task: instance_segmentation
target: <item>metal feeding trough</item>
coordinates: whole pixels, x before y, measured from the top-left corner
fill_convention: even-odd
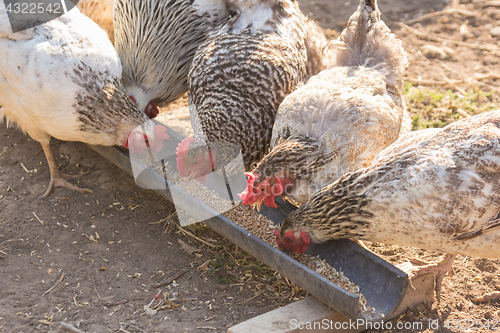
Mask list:
[[[353,320],[362,319],[374,321],[390,318],[399,306],[405,295],[408,285],[408,275],[350,240],[331,241],[321,244],[309,246],[307,253],[321,258],[338,270],[342,270],[351,281],[360,287],[360,292],[365,296],[368,306],[375,309],[374,313],[364,313],[359,310],[358,301],[358,296],[346,291],[265,242],[195,198],[151,169],[144,166],[143,181],[161,182],[165,184],[164,189],[154,190],[173,204],[175,199],[175,206],[186,211],[198,221],[202,221],[210,228],[215,231],[299,285],[315,297]],[[133,175],[132,164],[141,166],[141,162],[131,158],[127,152],[117,147],[89,146],[94,150],[128,173]],[[277,198],[278,209],[263,207],[260,213],[277,224],[281,224],[290,211],[297,208]],[[176,132],[167,127],[167,132],[171,138],[165,142],[164,150],[174,153],[178,144],[184,138]],[[169,164],[175,163],[175,159],[170,159]]]

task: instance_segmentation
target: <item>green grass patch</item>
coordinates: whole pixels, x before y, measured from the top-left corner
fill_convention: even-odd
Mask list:
[[[458,92],[448,90],[417,86],[412,83],[406,83],[405,88],[405,97],[406,105],[412,121],[412,130],[443,127],[463,117],[457,110],[461,110],[471,115],[473,115],[488,111],[494,110],[499,108],[499,102],[498,98],[494,92],[484,91],[477,87],[473,88],[464,95]]]

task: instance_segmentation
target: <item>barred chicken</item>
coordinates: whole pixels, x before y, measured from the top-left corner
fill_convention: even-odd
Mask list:
[[[404,136],[383,151],[369,167],[345,175],[316,193],[296,211],[292,212],[284,221],[279,232],[275,231],[278,247],[304,253],[310,243],[321,243],[331,239],[352,238],[382,243],[409,246],[448,253],[442,262],[421,267],[420,272],[433,272],[442,278],[446,272],[451,272],[452,256],[459,254],[487,258],[500,258],[500,178],[500,109],[458,121],[443,128],[413,132]]]
[[[262,204],[276,208],[274,196],[282,195],[298,205],[306,202],[313,193],[347,173],[370,165],[379,152],[395,141],[401,133],[411,129],[403,98],[404,87],[403,82],[404,71],[407,65],[407,59],[401,43],[381,20],[376,0],[362,0],[357,10],[351,17],[345,29],[337,41],[332,42],[334,66],[311,78],[305,85],[286,97],[279,108],[273,130],[270,151],[247,176],[248,187],[240,196],[244,204],[256,205],[259,209]]]
[[[179,97],[188,90],[188,73],[196,51],[199,45],[206,40],[208,32],[215,26],[218,21],[223,19],[227,13],[226,5],[223,0],[116,0],[113,13],[114,39],[114,44],[122,62],[123,70],[123,80],[127,93],[150,118],[154,118],[158,113],[158,105],[166,105]]]
[[[240,146],[246,170],[251,170],[252,164],[257,162],[268,152],[276,111],[286,95],[294,91],[305,77],[307,56],[305,46],[305,33],[304,26],[306,19],[294,0],[227,0],[228,9],[236,14],[219,27],[216,33],[212,34],[198,49],[189,74],[190,90],[190,111],[194,137],[186,138],[178,147],[177,157],[178,170],[182,176],[193,175],[202,180],[209,172],[230,160],[230,153],[213,145],[218,142],[231,143]],[[202,152],[193,148],[204,146],[208,143],[211,148]]]
[[[128,148],[142,150],[149,146],[157,151],[162,148],[163,140],[168,137],[163,126],[154,126],[125,93],[120,83],[122,69],[118,55],[103,31],[93,22],[75,8],[62,16],[34,28],[17,33],[12,33],[4,4],[0,1],[0,106],[0,121],[6,118],[7,125],[14,123],[23,131],[41,144],[46,156],[50,170],[51,180],[45,196],[49,195],[54,187],[63,186],[79,192],[90,192],[67,181],[58,168],[49,144],[52,137],[62,140],[83,142],[98,145],[119,145]]]

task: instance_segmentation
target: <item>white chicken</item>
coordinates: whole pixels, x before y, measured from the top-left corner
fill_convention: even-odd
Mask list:
[[[409,121],[403,121],[406,113],[403,97],[403,77],[407,59],[401,43],[380,19],[380,12],[375,1],[361,0],[357,11],[351,17],[346,28],[337,41],[333,42],[334,53],[332,57],[334,67],[323,71],[309,80],[306,84],[285,98],[279,108],[273,130],[270,153],[265,156],[248,176],[248,187],[240,196],[244,204],[258,205],[259,210],[262,203],[275,208],[274,196],[283,194],[297,204],[304,203],[315,192],[346,173],[370,165],[378,153],[397,139],[402,129],[409,131]]]
[[[50,168],[51,180],[45,196],[51,193],[54,187],[62,186],[81,192],[87,192],[91,190],[80,188],[68,182],[58,168],[49,144],[51,136],[61,140],[82,142],[99,145],[117,145],[139,149],[148,145],[157,150],[162,149],[163,139],[167,138],[164,127],[153,125],[124,92],[120,82],[122,69],[118,55],[103,31],[99,27],[76,8],[54,20],[19,33],[12,33],[4,4],[0,0],[0,106],[0,121],[6,118],[7,124],[14,123],[24,132],[29,134],[33,139],[41,143]],[[147,135],[148,143],[142,138]]]

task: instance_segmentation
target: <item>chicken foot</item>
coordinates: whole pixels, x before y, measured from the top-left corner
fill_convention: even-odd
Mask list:
[[[60,171],[53,154],[49,143],[41,143],[43,149],[49,166],[51,178],[48,189],[41,197],[47,197],[52,192],[54,188],[59,187],[65,187],[80,193],[92,193],[92,190],[85,188],[81,188],[67,181],[67,179],[76,177],[90,173],[91,172],[85,172],[79,175],[70,175],[64,174]]]
[[[435,262],[429,263],[422,261],[418,259],[411,259],[410,262],[418,266],[413,268],[407,273],[409,277],[410,285],[411,289],[415,289],[411,283],[412,279],[418,276],[433,273],[435,277],[435,287],[434,287],[438,303],[440,303],[442,282],[447,272],[450,276],[454,275],[452,265],[453,261],[456,255],[447,254],[440,260]]]
[[[373,253],[373,251],[366,246],[362,240],[353,239],[349,239],[360,246],[366,250]]]

